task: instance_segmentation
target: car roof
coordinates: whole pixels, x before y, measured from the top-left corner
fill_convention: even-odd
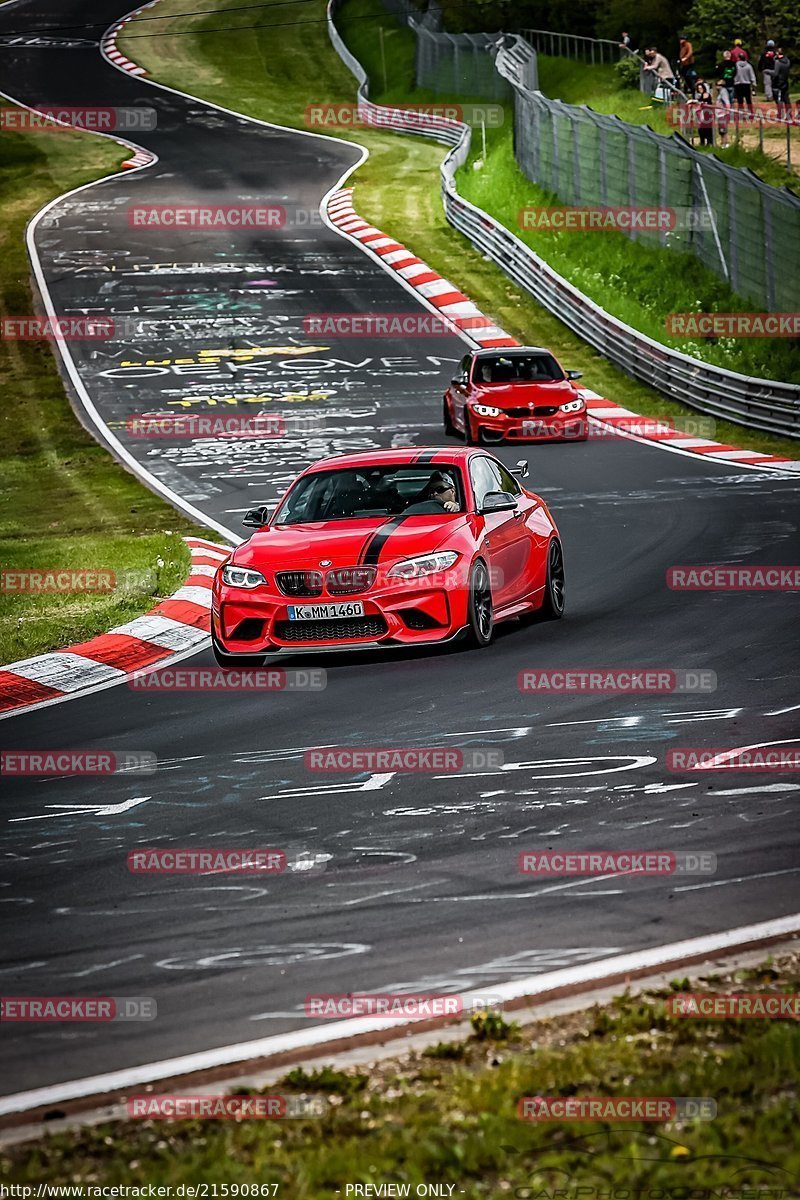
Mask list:
[[[544,347],[530,346],[516,346],[512,347],[479,348],[471,352],[473,358],[488,357],[505,357],[529,353],[546,354],[555,357],[552,350]]]
[[[386,465],[399,465],[418,464],[422,466],[455,466],[464,464],[477,453],[486,453],[476,448],[446,446],[442,447],[413,447],[398,449],[377,449],[332,456],[310,465],[302,474],[334,468],[353,468]]]

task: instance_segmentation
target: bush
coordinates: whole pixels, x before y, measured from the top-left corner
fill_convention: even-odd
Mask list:
[[[616,63],[614,69],[617,76],[619,85],[624,88],[636,89],[639,87],[640,71],[640,64],[638,58],[632,55],[627,55]]]

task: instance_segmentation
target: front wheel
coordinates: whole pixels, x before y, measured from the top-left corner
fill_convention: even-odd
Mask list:
[[[450,407],[447,400],[445,398],[443,408],[443,417],[444,431],[446,436],[458,436],[458,432],[452,422],[450,411]]]
[[[543,603],[540,612],[541,619],[559,619],[563,616],[565,605],[565,579],[563,549],[560,542],[557,538],[553,538],[550,543],[548,551],[547,573]]]
[[[222,650],[212,631],[211,639],[212,643],[212,652],[216,662],[220,667],[235,668],[254,668],[263,667],[265,660],[265,655],[232,655]]]
[[[481,560],[474,565],[470,576],[468,614],[469,641],[474,646],[483,647],[489,644],[492,639],[494,626],[493,603],[490,580],[486,566]]]

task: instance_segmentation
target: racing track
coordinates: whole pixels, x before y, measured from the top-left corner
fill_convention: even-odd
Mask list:
[[[797,563],[799,478],[694,459],[626,439],[530,449],[531,485],[551,502],[567,549],[568,615],[560,624],[501,629],[489,651],[324,657],[329,686],[321,693],[175,695],[116,688],[2,722],[3,747],[147,748],[160,759],[156,776],[99,780],[3,781],[1,907],[4,994],[152,995],[159,1019],[146,1024],[4,1027],[0,1047],[3,1094],[303,1026],[306,992],[393,989],[460,990],[791,913],[797,909],[797,782],[786,776],[673,777],[661,764],[670,745],[736,746],[796,736],[797,673],[796,605],[789,594],[674,594],[665,587],[665,568],[683,562]],[[319,415],[315,437],[271,444],[123,443],[159,482],[236,535],[243,509],[274,498],[304,463],[338,449],[438,442],[441,392],[463,344],[456,338],[330,343],[309,355],[301,317],[315,311],[405,311],[417,303],[372,260],[324,225],[244,235],[149,232],[126,225],[129,203],[253,199],[312,209],[360,156],[352,145],[247,122],[117,72],[93,49],[0,47],[3,90],[24,103],[150,105],[158,109],[158,129],[134,138],[160,158],[155,166],[111,179],[53,206],[34,237],[57,313],[108,312],[141,322],[129,345],[75,344],[76,369],[101,417],[123,441],[125,416],[189,398],[272,395],[262,403]],[[312,776],[303,769],[302,748],[318,745],[427,746],[443,742],[501,747],[509,770],[478,778]],[[536,846],[710,850],[720,859],[716,878],[529,881],[516,873],[516,853]],[[719,675],[716,694],[661,698],[525,697],[515,685],[521,667],[630,665],[709,668]],[[330,857],[325,870],[270,879],[135,877],[126,873],[126,853],[139,845],[272,845]],[[23,0],[0,9],[0,32],[120,17],[131,0]],[[199,351],[254,347],[273,352],[248,360],[239,354],[201,365]],[[128,800],[141,802],[106,816],[90,810]],[[186,411],[210,411],[207,399]]]

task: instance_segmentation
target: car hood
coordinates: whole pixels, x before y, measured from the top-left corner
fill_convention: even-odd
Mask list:
[[[231,561],[237,564],[257,568],[319,569],[323,560],[329,560],[331,567],[355,566],[369,546],[373,555],[366,561],[383,566],[439,549],[466,521],[465,514],[456,514],[414,515],[403,518],[362,518],[285,526],[273,526],[254,534],[248,541],[237,548]]]
[[[518,382],[503,384],[478,385],[472,398],[478,402],[501,408],[532,405],[559,405],[578,398],[578,391],[569,380],[537,383]]]

